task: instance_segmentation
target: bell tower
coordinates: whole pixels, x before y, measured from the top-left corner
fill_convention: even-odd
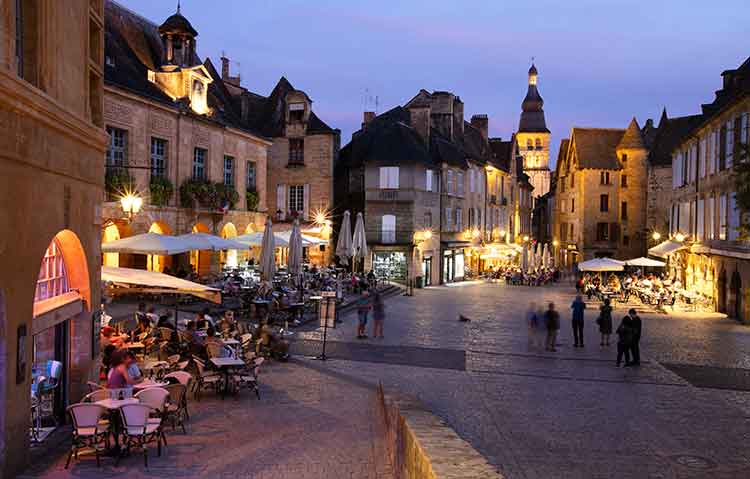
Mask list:
[[[537,69],[533,63],[528,72],[528,87],[526,96],[522,103],[522,110],[516,140],[519,152],[523,159],[524,172],[530,177],[530,181],[534,188],[533,197],[541,196],[549,192],[551,175],[549,167],[550,145],[550,132],[547,127],[543,108],[544,102],[537,88],[538,76]]]

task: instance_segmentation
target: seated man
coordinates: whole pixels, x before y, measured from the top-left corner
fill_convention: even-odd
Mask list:
[[[238,330],[237,323],[234,317],[234,312],[230,310],[226,310],[223,317],[219,322],[218,327],[223,336],[232,337],[236,335]]]
[[[231,352],[220,338],[216,337],[216,332],[214,328],[210,327],[207,331],[207,336],[204,344],[205,344],[206,351],[209,358],[216,357],[218,358],[229,357]]]
[[[282,360],[288,359],[289,342],[279,337],[272,332],[272,329],[264,318],[258,332],[259,337],[256,343],[256,354],[260,355],[262,346],[270,349],[271,355]]]

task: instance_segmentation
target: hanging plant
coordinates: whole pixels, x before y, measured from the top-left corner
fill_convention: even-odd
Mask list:
[[[227,185],[223,183],[217,183],[214,185],[216,196],[214,207],[216,209],[220,209],[224,207],[224,205],[228,205],[230,209],[234,209],[239,199],[239,194],[232,185]]]
[[[213,184],[205,180],[187,179],[180,187],[180,205],[184,208],[189,208],[193,209],[198,206],[208,208],[212,208],[216,203],[216,191]]]
[[[246,195],[246,203],[248,211],[256,211],[258,206],[259,201],[259,197],[257,191],[247,191],[245,197]]]
[[[174,188],[170,180],[162,176],[152,176],[150,182],[150,203],[155,206],[166,206],[170,201],[174,192]]]
[[[135,189],[135,181],[125,169],[119,168],[107,168],[105,175],[105,189],[108,201],[118,201],[122,195],[128,192],[133,192]]]

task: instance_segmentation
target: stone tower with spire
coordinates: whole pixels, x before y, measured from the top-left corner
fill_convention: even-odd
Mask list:
[[[640,128],[635,118],[632,119],[616,147],[616,155],[620,165],[620,180],[618,186],[618,193],[619,205],[612,206],[620,209],[620,218],[622,243],[619,248],[619,252],[622,258],[632,258],[641,256],[646,249],[648,237],[647,224],[647,195],[649,174],[648,151]],[[629,240],[626,244],[625,240],[626,236]]]
[[[546,125],[543,107],[544,103],[537,87],[538,72],[533,62],[528,72],[528,87],[526,96],[522,103],[522,110],[516,140],[519,154],[523,157],[523,163],[524,171],[529,177],[534,189],[532,193],[534,197],[542,196],[549,191],[551,173],[549,167],[550,145],[550,132]]]

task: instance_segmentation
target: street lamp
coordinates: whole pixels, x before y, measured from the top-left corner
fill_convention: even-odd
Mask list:
[[[121,197],[120,201],[122,209],[129,221],[139,212],[142,206],[143,202],[141,197],[134,193],[128,193]]]
[[[655,241],[659,241],[661,237],[661,235],[658,231],[654,231],[652,235],[652,239]]]
[[[685,239],[685,235],[679,232],[675,235],[674,239],[678,242],[683,242]]]
[[[530,241],[528,240],[530,239],[528,235],[524,235],[523,237],[523,241],[526,242]]]

